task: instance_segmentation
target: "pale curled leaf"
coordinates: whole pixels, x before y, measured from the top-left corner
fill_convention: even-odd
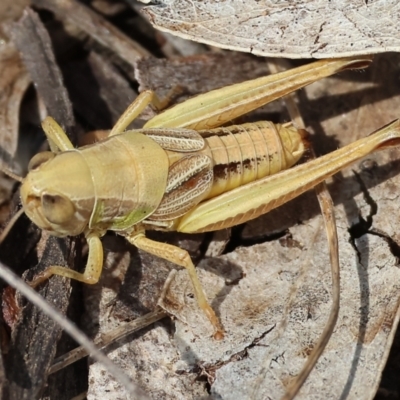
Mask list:
[[[227,0],[223,1],[185,0],[160,0],[153,6],[146,7],[143,11],[153,25],[157,28],[181,37],[223,48],[248,52],[258,55],[297,58],[320,58],[349,56],[357,54],[377,53],[400,50],[400,35],[398,27],[400,19],[400,5],[397,0],[383,1],[362,1],[342,0],[338,1],[308,0],[292,2],[280,2],[269,0]]]

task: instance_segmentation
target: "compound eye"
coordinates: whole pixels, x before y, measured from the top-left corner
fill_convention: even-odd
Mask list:
[[[46,152],[41,152],[32,157],[28,165],[28,170],[31,171],[37,168],[42,164],[47,161],[55,157],[55,154],[49,151],[44,151]]]
[[[75,212],[75,208],[72,202],[68,198],[58,195],[43,194],[42,199],[42,205],[43,213],[46,218],[49,222],[54,224],[61,225],[71,220]]]

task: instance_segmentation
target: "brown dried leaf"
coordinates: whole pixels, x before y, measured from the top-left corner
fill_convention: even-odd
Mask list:
[[[208,53],[195,56],[170,59],[158,59],[151,57],[140,60],[135,64],[135,76],[139,84],[139,91],[150,89],[156,92],[161,99],[165,98],[174,88],[179,88],[181,92],[173,100],[174,103],[182,102],[188,98],[211,90],[247,80],[267,75],[269,73],[267,63],[262,59],[247,54],[239,53],[230,53],[216,54]],[[279,103],[268,105],[267,110],[270,112],[276,112],[283,109]],[[140,116],[147,119],[155,114],[148,112]],[[258,114],[262,113],[262,110],[257,110]]]
[[[23,16],[18,23],[13,24],[9,32],[21,55],[25,65],[46,107],[48,112],[64,129],[70,137],[75,142],[73,131],[75,124],[71,103],[68,97],[68,93],[63,85],[63,79],[60,70],[56,63],[51,41],[48,33],[41,22],[37,14],[30,9],[25,9]]]
[[[136,77],[140,85],[139,91],[151,89],[157,92],[160,97],[164,97],[170,90],[176,86],[181,86],[183,90],[181,102],[189,97],[231,84],[258,77],[268,74],[268,68],[265,60],[240,53],[230,53],[218,54],[208,53],[201,55],[171,59],[159,59],[151,57],[140,60],[136,63]]]
[[[56,14],[60,18],[76,26],[87,33],[104,46],[112,50],[132,66],[139,58],[150,55],[150,53],[135,41],[131,39],[99,15],[78,1],[72,0],[33,0],[32,2],[36,7],[48,9]]]
[[[107,59],[92,51],[86,59],[67,63],[63,67],[63,71],[66,85],[75,108],[81,117],[97,129],[110,129],[115,123],[127,106],[136,98],[136,92],[130,87],[129,83]]]
[[[7,363],[8,378],[10,382],[10,392],[11,398],[28,399],[36,398],[42,390],[47,378],[47,372],[55,355],[57,343],[63,330],[53,321],[39,310],[28,303],[19,317],[17,325],[13,331]],[[73,247],[70,253],[58,239],[53,237],[46,241],[44,254],[36,272],[40,271],[51,265],[62,265],[67,261],[73,262]],[[61,312],[66,313],[70,291],[70,286],[60,277],[52,280],[41,293]],[[30,271],[30,279],[34,275],[34,271]]]

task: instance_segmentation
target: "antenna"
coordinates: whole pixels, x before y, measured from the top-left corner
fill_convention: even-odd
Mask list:
[[[21,183],[23,182],[23,178],[16,174],[12,172],[12,171],[5,167],[0,165],[0,171],[4,173],[4,174],[17,181]]]

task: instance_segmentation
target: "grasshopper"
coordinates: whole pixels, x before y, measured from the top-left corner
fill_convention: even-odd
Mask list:
[[[371,60],[368,56],[348,59],[324,60],[287,71],[219,89],[195,97],[164,111],[151,119],[139,130],[127,130],[130,123],[150,104],[156,107],[161,104],[154,92],[148,90],[141,93],[122,115],[105,140],[78,149],[74,148],[64,131],[50,116],[41,123],[52,151],[36,154],[30,162],[28,173],[21,186],[21,199],[24,212],[39,227],[58,237],[84,234],[89,248],[87,265],[84,272],[80,273],[61,266],[51,266],[32,280],[31,285],[36,286],[55,274],[92,284],[98,282],[103,264],[103,250],[100,238],[109,230],[115,231],[137,247],[186,268],[192,281],[197,302],[214,327],[216,340],[223,338],[223,328],[206,298],[188,252],[172,245],[154,241],[146,237],[145,232],[150,229],[191,233],[211,231],[230,227],[252,219],[273,209],[308,190],[351,163],[379,148],[395,144],[400,137],[400,124],[396,121],[370,136],[313,161],[291,168],[302,157],[307,147],[304,131],[296,129],[291,123],[280,125],[265,122],[219,127],[230,121],[273,100],[324,77],[349,68],[365,68]]]

